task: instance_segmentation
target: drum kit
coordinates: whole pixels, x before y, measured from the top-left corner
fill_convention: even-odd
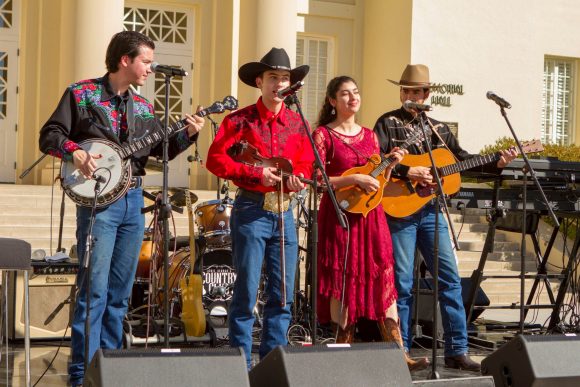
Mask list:
[[[142,343],[136,338],[147,338],[153,336],[156,330],[153,326],[155,319],[167,313],[172,321],[179,321],[182,310],[182,297],[181,280],[189,276],[191,271],[190,248],[190,236],[180,236],[172,238],[169,243],[170,250],[168,272],[169,311],[165,311],[163,307],[165,299],[164,286],[164,272],[160,244],[162,233],[154,213],[152,226],[146,229],[141,248],[128,314],[128,329],[131,333],[133,344]],[[229,303],[233,294],[233,287],[236,276],[232,260],[230,228],[230,222],[233,200],[227,196],[222,199],[206,201],[196,205],[192,213],[197,229],[194,240],[197,258],[193,274],[201,274],[203,280],[202,301],[205,313],[214,328],[225,328]],[[185,195],[189,192],[191,205],[197,201],[197,196],[191,191],[184,189],[170,189],[169,203],[175,207],[183,207],[185,203]],[[144,196],[154,201],[158,194],[155,187],[144,189]],[[154,320],[144,329],[137,328],[138,323],[148,322]],[[171,329],[177,337],[183,333],[180,329]]]

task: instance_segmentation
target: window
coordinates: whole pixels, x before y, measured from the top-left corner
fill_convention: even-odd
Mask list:
[[[0,119],[7,119],[8,81],[8,53],[0,51]]]
[[[331,41],[326,39],[307,37],[301,36],[297,40],[296,66],[306,64],[310,66],[310,70],[305,80],[305,84],[300,95],[304,113],[311,126],[314,126],[318,118],[318,114],[324,100],[326,91],[326,86],[329,80],[330,68],[331,46]]]
[[[572,111],[573,103],[572,98],[574,94],[574,61],[560,58],[546,57],[544,63],[543,101],[542,114],[542,127],[541,134],[543,142],[562,145],[567,145],[572,144],[574,140],[572,131],[573,109]]]
[[[156,42],[160,42],[182,44],[186,43],[187,39],[188,25],[188,15],[184,12],[175,12],[167,10],[125,7],[124,24],[125,30],[138,31],[148,36]]]
[[[0,28],[9,28],[13,27],[13,4],[12,0],[0,0]]]
[[[189,32],[188,20],[192,17],[185,11],[181,12],[165,9],[129,7],[124,8],[124,29],[143,33],[156,42],[156,57],[172,66],[179,67],[187,67],[189,60],[184,61],[191,56],[191,49],[187,48]],[[169,90],[169,122],[173,123],[180,118],[184,111],[189,112],[190,106],[184,109],[184,105],[190,98],[184,90],[184,79],[180,77],[173,77]],[[153,94],[141,89],[148,98],[152,99],[157,117],[163,122],[164,118],[165,88],[164,75],[154,74]],[[187,55],[174,55],[178,52]]]

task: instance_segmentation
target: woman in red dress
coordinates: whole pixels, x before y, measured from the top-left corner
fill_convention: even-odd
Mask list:
[[[318,248],[318,298],[317,313],[321,323],[331,322],[337,331],[336,342],[352,342],[356,320],[360,318],[376,321],[383,340],[397,342],[403,349],[399,326],[396,301],[397,295],[394,280],[394,260],[390,234],[382,206],[378,206],[365,217],[361,214],[346,213],[349,229],[344,229],[339,225],[334,208],[327,195],[323,195],[320,205],[318,220],[320,230]],[[325,101],[319,115],[318,126],[314,133],[314,139],[329,178],[334,189],[355,184],[370,193],[378,190],[379,182],[369,175],[359,174],[341,176],[344,171],[353,167],[365,165],[371,155],[380,153],[378,139],[373,131],[356,123],[355,116],[359,109],[361,100],[357,84],[351,77],[341,76],[333,79],[328,83]],[[410,369],[426,368],[428,362],[426,358],[416,361],[404,354]],[[403,158],[404,151],[396,149],[391,155],[397,159],[385,172],[387,180],[393,166]]]

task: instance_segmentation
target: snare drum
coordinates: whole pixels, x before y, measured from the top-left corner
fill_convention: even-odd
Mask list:
[[[231,244],[230,229],[230,219],[233,206],[233,201],[228,198],[221,200],[214,200],[201,203],[195,208],[195,221],[197,225],[199,234],[205,239],[205,245],[208,250],[228,248]]]

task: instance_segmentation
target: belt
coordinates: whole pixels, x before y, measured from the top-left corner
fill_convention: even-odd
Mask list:
[[[262,205],[263,210],[275,213],[279,212],[279,204],[278,193],[274,191],[266,193],[259,192],[247,190],[239,187],[235,197],[243,197],[251,200],[257,203]],[[281,207],[282,211],[286,211],[290,208],[291,202],[293,199],[294,193],[284,193]]]
[[[130,186],[129,184],[129,189],[133,189],[140,188],[142,185],[142,177],[140,176],[133,176],[131,179]]]
[[[239,187],[236,193],[236,197],[242,196],[243,197],[259,203],[263,202],[264,200],[264,193],[253,191],[247,190]]]

